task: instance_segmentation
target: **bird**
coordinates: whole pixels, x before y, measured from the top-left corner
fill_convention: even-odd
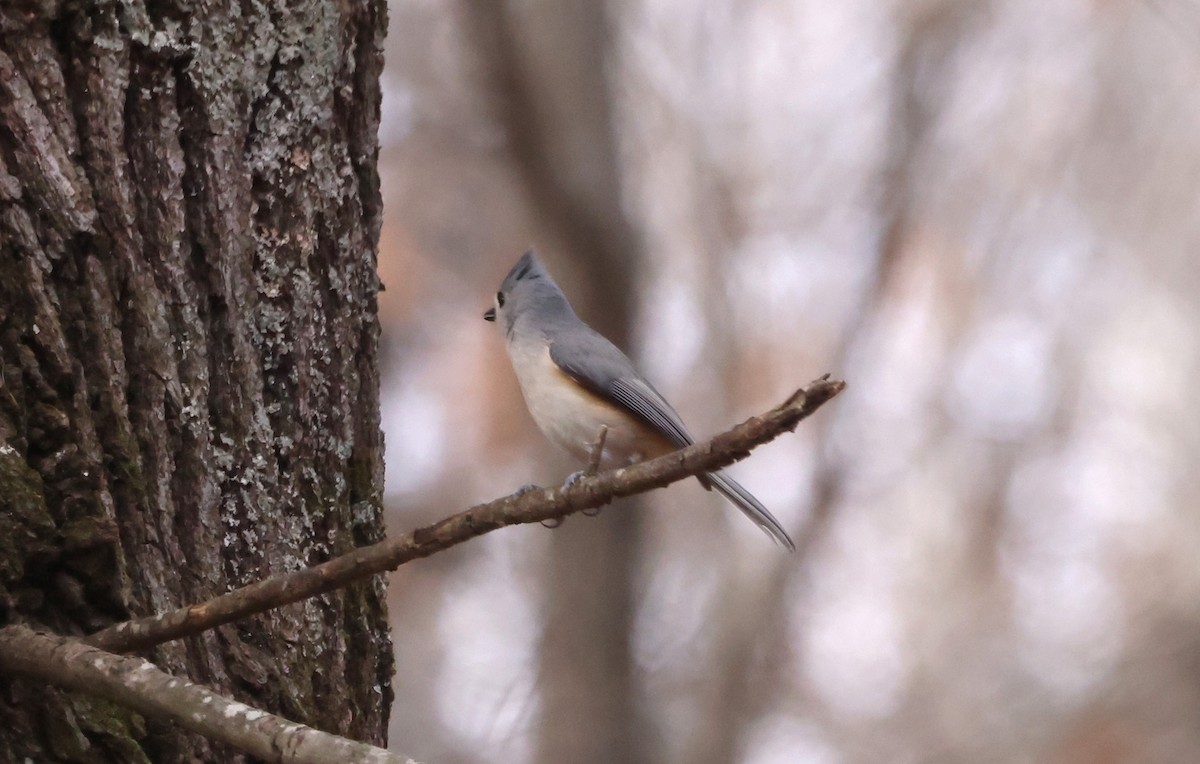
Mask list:
[[[585,463],[606,428],[598,468],[613,469],[665,454],[695,443],[678,413],[641,373],[621,350],[578,317],[566,297],[532,249],[519,258],[502,283],[483,319],[496,323],[503,332],[506,349],[528,410],[538,427],[549,440]],[[793,552],[796,546],[777,519],[748,491],[721,470],[696,476],[706,489],[718,491],[780,545]]]

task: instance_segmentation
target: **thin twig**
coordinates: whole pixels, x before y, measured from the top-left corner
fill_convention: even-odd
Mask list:
[[[316,596],[395,568],[408,561],[423,558],[505,526],[539,522],[607,504],[614,499],[651,490],[703,472],[711,472],[746,457],[752,449],[792,429],[845,388],[845,382],[821,378],[789,397],[785,403],[760,416],[751,418],[711,440],[648,461],[585,478],[564,489],[537,489],[481,504],[432,524],[354,551],[310,568],[266,579],[195,605],[110,626],[85,639],[89,644],[114,652],[135,651],[198,633],[270,609]]]
[[[583,472],[582,475],[586,477],[598,474],[609,429],[607,425],[602,424],[596,440],[593,444],[588,465]],[[600,514],[602,507],[593,507],[593,508],[581,510],[582,514],[589,517],[594,517]]]
[[[583,475],[589,477],[598,474],[609,429],[607,425],[601,425],[596,441],[593,444],[588,466]]]
[[[0,672],[19,675],[63,688],[92,694],[132,709],[144,716],[171,721],[210,739],[223,742],[266,761],[299,764],[416,764],[412,760],[385,750],[299,724],[221,696],[205,688],[169,674],[141,658],[116,655],[86,644],[80,640],[36,632],[24,626],[17,625],[0,628]]]

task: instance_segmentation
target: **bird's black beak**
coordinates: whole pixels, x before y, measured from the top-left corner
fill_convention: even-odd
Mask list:
[[[491,322],[495,321],[496,317],[496,313],[495,308],[490,308],[483,314],[483,318],[487,321]]]

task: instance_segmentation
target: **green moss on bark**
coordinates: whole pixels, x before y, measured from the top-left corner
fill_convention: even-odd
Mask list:
[[[5,602],[13,599],[20,580],[24,577],[28,560],[38,555],[49,553],[53,548],[56,529],[45,502],[41,478],[10,445],[0,443],[0,596]]]

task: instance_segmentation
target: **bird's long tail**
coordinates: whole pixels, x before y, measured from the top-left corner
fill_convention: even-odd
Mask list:
[[[722,472],[714,472],[705,474],[707,482],[741,510],[749,518],[777,542],[791,551],[795,551],[795,545],[776,518],[751,494],[737,482]]]

